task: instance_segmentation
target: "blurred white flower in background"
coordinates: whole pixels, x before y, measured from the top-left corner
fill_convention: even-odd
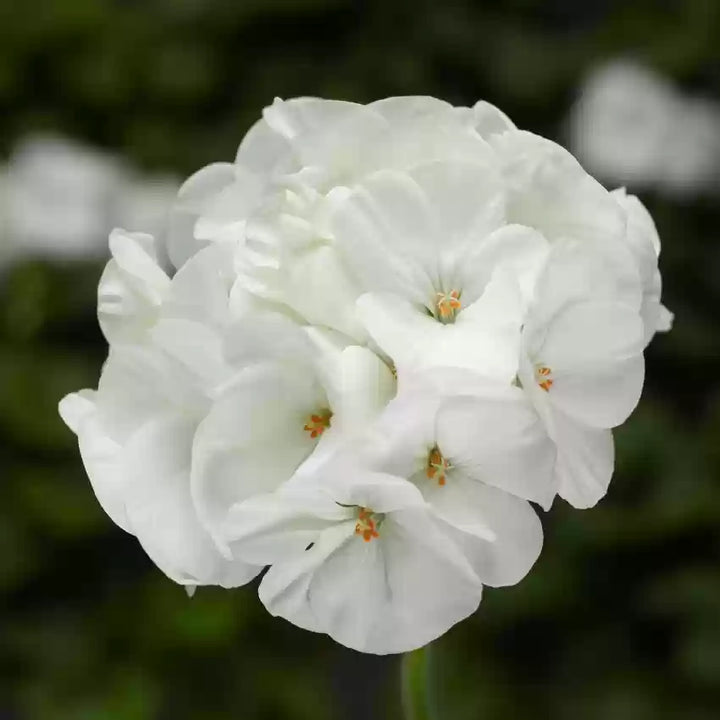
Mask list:
[[[720,188],[720,104],[709,99],[684,95],[669,81],[654,71],[636,62],[628,60],[615,60],[593,70],[584,81],[577,101],[570,114],[568,125],[569,147],[588,170],[608,182],[625,184],[634,188],[653,188],[667,195],[682,197],[708,192],[717,192]]]
[[[119,157],[60,136],[38,135],[22,138],[12,153],[0,179],[0,261],[4,264],[27,256],[63,259],[89,259],[107,257],[107,234],[117,224],[132,229],[161,232],[166,214],[177,192],[178,182],[170,175],[144,176]]]

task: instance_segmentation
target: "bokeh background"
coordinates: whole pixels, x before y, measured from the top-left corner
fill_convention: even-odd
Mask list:
[[[657,337],[648,352],[646,392],[633,418],[617,432],[617,471],[608,496],[594,511],[571,511],[560,501],[544,517],[545,549],[533,572],[518,587],[487,592],[480,611],[437,642],[436,666],[442,720],[549,718],[556,720],[714,720],[720,716],[720,188],[718,178],[720,71],[720,4],[714,0],[591,0],[413,1],[367,0],[0,0],[0,202],[0,718],[4,720],[359,720],[400,718],[397,659],[363,657],[266,615],[251,587],[232,591],[201,589],[192,600],[153,567],[133,538],[112,525],[93,498],[72,435],[57,418],[56,401],[69,390],[95,386],[106,349],[94,317],[96,285],[103,262],[108,224],[156,223],[179,178],[212,161],[232,158],[241,136],[274,96],[316,95],[361,101],[402,94],[432,94],[462,105],[484,98],[502,107],[520,126],[567,143],[610,186],[626,184],[647,203],[661,232],[665,302],[676,315],[673,333]]]

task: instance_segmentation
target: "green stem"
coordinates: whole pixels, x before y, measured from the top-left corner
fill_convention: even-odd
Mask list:
[[[432,653],[430,644],[427,646],[403,655],[401,662],[401,686],[403,711],[405,720],[437,720],[438,717],[434,690]]]

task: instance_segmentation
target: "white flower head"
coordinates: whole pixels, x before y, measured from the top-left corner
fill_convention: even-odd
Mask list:
[[[234,538],[236,550],[251,562],[261,558],[274,562],[260,585],[260,596],[269,611],[309,630],[326,633],[344,645],[357,650],[379,654],[403,652],[425,645],[477,609],[483,587],[469,564],[426,507],[421,493],[411,483],[390,475],[367,473],[356,479],[348,468],[341,482],[321,487],[292,488],[272,495],[259,496],[233,507],[224,531]]]
[[[670,316],[661,304],[660,243],[653,221],[638,199],[622,190],[608,192],[557,144],[516,128],[502,112],[484,101],[465,109],[426,96],[385,99],[368,105],[304,98],[274,102],[243,139],[234,162],[213,163],[181,186],[164,234],[166,254],[149,234],[116,230],[110,237],[111,258],[100,281],[97,315],[111,349],[97,389],[77,392],[61,401],[61,415],[78,437],[81,455],[100,503],[116,524],[136,535],[148,554],[170,578],[184,585],[240,586],[269,566],[260,584],[260,598],[270,612],[357,650],[380,654],[410,651],[434,639],[477,609],[484,588],[516,584],[530,571],[542,550],[543,530],[531,502],[548,509],[558,494],[576,507],[591,507],[606,493],[614,467],[612,428],[624,422],[638,402],[644,378],[643,350],[656,332],[668,328]]]

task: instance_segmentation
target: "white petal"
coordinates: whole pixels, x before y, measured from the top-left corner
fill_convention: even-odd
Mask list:
[[[259,596],[268,611],[273,615],[285,618],[297,626],[310,631],[323,632],[322,619],[315,616],[309,600],[308,590],[313,579],[313,574],[338,547],[354,533],[353,523],[337,524],[318,536],[313,546],[301,554],[296,556],[289,562],[280,562],[272,566],[264,576],[259,588]]]
[[[264,109],[263,116],[269,127],[275,132],[286,139],[291,140],[313,133],[318,133],[337,124],[349,115],[354,114],[362,110],[362,106],[355,103],[308,97],[292,98],[286,101],[276,97],[273,104]]]
[[[558,455],[556,471],[559,482],[559,494],[573,506],[580,509],[594,506],[605,494],[612,476],[614,464],[614,448],[611,430],[588,428],[558,412],[553,413],[555,441],[558,447]]]
[[[480,242],[489,234],[501,226],[505,218],[505,199],[497,170],[490,164],[450,162],[434,162],[419,166],[409,173],[421,189],[434,217],[433,239],[437,244],[438,255],[455,251],[465,253],[469,247]]]
[[[395,394],[395,380],[388,366],[374,353],[366,348],[358,346],[349,346],[340,353],[333,386],[326,388],[336,420],[337,427],[344,432],[357,432],[373,420]]]
[[[220,326],[228,321],[229,309],[229,295],[235,276],[232,263],[233,259],[234,243],[217,243],[201,250],[180,268],[173,278],[162,308],[162,315],[167,318],[179,318],[204,322]]]
[[[110,248],[114,258],[107,264],[100,281],[98,291],[98,318],[104,334],[109,341],[117,342],[137,339],[155,320],[159,307],[170,287],[170,279],[158,264],[153,237],[140,233],[130,233],[117,229],[110,234]]]
[[[500,134],[509,130],[516,130],[515,126],[507,116],[495,106],[485,101],[479,101],[473,106],[474,124],[477,131],[483,138],[488,138],[493,135]]]
[[[508,387],[492,396],[478,397],[465,396],[447,399],[441,407],[437,419],[437,444],[444,456],[462,472],[473,478],[548,508],[557,490],[553,471],[555,460],[555,449],[539,417],[518,388]]]
[[[231,184],[219,190],[214,196],[206,198],[198,213],[198,218],[194,230],[194,237],[199,240],[214,240],[221,239],[226,228],[231,226],[240,230],[243,226],[237,224],[246,220],[251,211],[255,209],[260,201],[263,187],[261,178],[237,164],[234,168],[234,178]]]
[[[152,330],[150,334],[154,342],[183,367],[192,378],[198,389],[208,394],[226,382],[231,372],[223,356],[223,338],[219,332],[205,323],[180,319],[165,319],[159,321]]]
[[[236,169],[232,163],[215,163],[202,168],[186,180],[179,190],[177,200],[170,214],[168,222],[169,228],[167,239],[168,254],[175,267],[179,268],[206,243],[195,239],[195,225],[198,218],[215,196],[234,182]]]
[[[334,247],[322,246],[300,254],[289,263],[283,280],[282,299],[310,323],[331,327],[361,341],[367,340],[364,329],[357,319],[355,313],[355,302],[359,293]]]
[[[286,140],[269,126],[265,119],[261,118],[248,131],[241,142],[236,157],[236,163],[246,168],[259,176],[271,174],[272,170],[290,154],[290,147]]]
[[[400,96],[383,99],[369,104],[369,108],[380,114],[391,123],[399,125],[423,118],[429,118],[450,120],[454,113],[454,109],[452,105],[442,100],[429,96]]]
[[[398,296],[378,294],[367,294],[358,299],[358,315],[381,350],[391,358],[400,374],[424,368],[456,367],[474,370],[479,373],[509,383],[516,373],[519,342],[519,318],[503,325],[503,316],[508,312],[497,305],[500,318],[490,313],[477,313],[478,318],[488,322],[486,328],[471,319],[471,309],[462,312],[468,312],[467,322],[443,325],[417,307]],[[487,308],[494,304],[490,297],[500,298],[494,293],[487,298]]]
[[[584,171],[574,157],[563,148],[549,140],[527,132],[508,131],[491,137],[490,141],[502,164],[511,194],[508,215],[510,221],[536,228],[549,239],[569,238],[605,241],[609,238],[621,239],[626,225],[623,213],[615,201],[604,188]]]
[[[221,528],[221,534],[234,556],[256,564],[265,565],[286,561],[300,561],[309,545],[316,542],[323,531],[339,523],[351,522],[350,532],[354,532],[354,514],[351,509],[338,505],[325,494],[310,485],[290,491],[281,490],[275,493],[253,496],[231,507]]]
[[[133,233],[120,229],[114,229],[111,233],[109,239],[109,245],[112,255],[120,269],[129,275],[135,278],[146,288],[149,293],[154,292],[158,298],[162,297],[162,293],[166,290],[169,280],[166,274],[159,265],[154,240],[152,236],[142,233]]]
[[[58,406],[58,410],[62,420],[76,435],[82,422],[95,411],[95,391],[89,390],[82,390],[80,391],[66,395],[60,402]]]
[[[636,310],[623,304],[614,302],[589,302],[574,303],[555,316],[545,331],[543,342],[531,354],[534,360],[548,366],[555,372],[600,368],[610,363],[626,360],[641,354],[644,346],[642,322]]]
[[[516,225],[506,225],[479,241],[462,257],[456,271],[465,302],[470,298],[474,299],[481,296],[497,268],[502,268],[511,272],[515,275],[525,305],[532,299],[539,276],[547,260],[550,246],[541,234],[527,227]]]
[[[338,247],[364,288],[401,294],[418,303],[424,303],[434,296],[434,287],[438,285],[437,243],[433,235],[435,227],[432,210],[419,186],[407,174],[391,171],[382,171],[372,175],[348,197],[337,205],[331,223]]]
[[[613,302],[622,303],[639,310],[642,299],[642,286],[636,264],[628,248],[622,243],[608,239],[603,242],[557,241],[553,243],[542,273],[538,279],[535,292],[536,302],[530,324],[544,325],[565,306],[582,301]]]
[[[443,487],[432,481],[425,482],[423,490],[426,499],[439,517],[456,531],[451,536],[460,546],[481,581],[485,584],[496,587],[516,584],[527,574],[539,556],[542,546],[543,536],[541,523],[529,503],[514,496],[467,477],[462,471],[451,470]]]
[[[235,179],[236,167],[231,163],[218,162],[208,165],[195,173],[185,181],[178,193],[178,206],[184,209],[198,214],[202,212],[206,206],[210,202],[223,190],[233,183]]]
[[[344,505],[367,507],[378,513],[389,513],[401,510],[425,507],[425,501],[416,487],[405,479],[379,472],[369,472],[364,469],[340,465],[336,468],[329,464],[328,468],[334,472],[341,471],[337,477],[331,478],[331,482],[325,484],[326,489],[336,500]]]
[[[289,359],[310,365],[313,349],[306,334],[299,325],[287,316],[278,312],[253,308],[252,311],[230,326],[224,335],[224,354],[228,362],[238,368],[256,363]]]
[[[672,327],[674,319],[674,314],[665,307],[666,306],[661,305],[659,316],[657,320],[656,331],[659,332],[668,332]]]
[[[379,654],[405,652],[426,644],[472,613],[479,606],[481,585],[459,552],[428,518],[423,509],[399,511],[386,518],[380,529],[380,537],[366,544],[359,536],[351,536],[317,568],[306,591],[314,616],[320,621],[323,630],[340,643],[357,650]]]
[[[190,465],[194,423],[178,417],[170,416],[151,422],[138,430],[131,438],[125,450],[124,469],[127,479],[126,507],[133,530],[149,556],[169,577],[183,584],[217,584],[225,586],[241,585],[253,578],[261,568],[237,561],[230,563],[223,558],[198,520],[190,493]]]
[[[639,400],[644,378],[644,362],[642,354],[644,343],[644,329],[639,314],[626,306],[616,303],[587,303],[571,305],[557,315],[546,330],[543,343],[530,353],[534,364],[550,367],[553,383],[548,392],[549,401],[579,420],[595,427],[613,427],[623,422],[634,408]]]
[[[553,384],[548,393],[552,404],[576,420],[592,427],[603,428],[611,428],[622,424],[636,407],[642,391],[644,376],[644,359],[641,354],[631,358],[600,367],[553,373]]]
[[[250,368],[241,375],[238,383],[219,398],[198,428],[193,454],[192,480],[194,497],[200,517],[210,532],[219,537],[217,528],[225,522],[226,513],[231,506],[253,495],[272,492],[292,476],[298,467],[310,454],[319,441],[303,429],[311,414],[323,408],[326,402],[321,390],[301,369],[274,364]]]
[[[104,426],[112,439],[121,444],[139,427],[150,419],[163,414],[178,411],[193,414],[204,409],[206,401],[193,377],[181,366],[156,348],[149,345],[117,345],[111,347],[108,359],[104,365],[97,394],[97,404]]]
[[[125,508],[126,483],[122,463],[122,447],[108,436],[97,411],[96,394],[90,391],[82,391],[67,396],[60,402],[60,412],[63,419],[77,435],[82,460],[94,491],[101,506],[115,524],[127,532],[133,533]]]

